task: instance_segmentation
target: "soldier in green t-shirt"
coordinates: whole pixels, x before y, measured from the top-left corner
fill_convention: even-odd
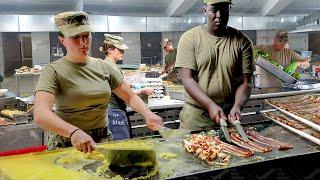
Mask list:
[[[186,102],[180,114],[181,123],[180,127],[195,130],[211,128],[220,123],[220,118],[227,119],[230,121],[241,119],[240,111],[245,105],[251,93],[251,80],[254,69],[253,56],[253,49],[251,41],[241,32],[233,28],[227,26],[229,15],[231,0],[204,0],[204,6],[203,10],[207,18],[207,23],[193,28],[189,30],[182,35],[178,45],[177,59],[175,65],[179,70],[179,75],[183,85],[187,93]]]
[[[114,93],[112,93],[109,102],[108,107],[109,127],[112,133],[113,139],[116,140],[125,139],[130,138],[129,130],[126,129],[129,127],[129,123],[125,113],[126,111],[126,103]],[[109,34],[104,34],[105,40],[104,38],[103,46],[99,48],[101,52],[105,53],[105,62],[108,63],[116,69],[120,73],[123,75],[121,69],[116,63],[123,60],[125,50],[128,49],[122,37]],[[138,90],[134,90],[135,94],[139,95],[140,94],[144,94],[148,96],[153,93],[153,89],[149,87],[145,87]]]
[[[122,37],[109,34],[104,34],[105,40],[104,38],[103,47],[100,47],[100,51],[104,53],[105,53],[105,62],[108,62],[123,75],[121,68],[116,63],[122,60],[123,60],[124,55],[124,51],[128,48],[124,42],[124,40]],[[113,93],[112,94],[109,103],[109,108],[120,109],[124,111],[126,111],[126,105],[124,101]],[[140,94],[150,95],[153,93],[153,89],[149,87],[145,87],[137,90],[134,90],[135,93],[139,95]]]
[[[59,147],[74,146],[77,150],[85,152],[92,152],[94,143],[109,137],[107,125],[108,121],[106,114],[107,105],[112,91],[116,94],[132,107],[136,111],[144,116],[148,127],[152,130],[157,130],[161,128],[162,124],[162,118],[152,113],[139,97],[124,83],[122,75],[109,64],[100,59],[93,58],[88,56],[91,45],[91,30],[87,14],[83,12],[65,12],[59,14],[54,17],[55,24],[59,32],[59,40],[65,47],[68,53],[64,57],[46,66],[41,73],[36,89],[35,96],[35,101],[34,118],[36,123],[43,128],[53,133],[50,137],[48,144],[50,150]],[[51,112],[55,102],[55,113]]]
[[[179,77],[178,74],[178,70],[175,68],[174,67],[176,61],[177,49],[178,48],[174,48],[172,44],[172,41],[166,38],[160,43],[164,51],[168,53],[165,57],[165,65],[164,69],[160,71],[161,75],[163,73],[167,73],[168,75],[167,80],[171,81],[174,83],[179,83],[181,82]]]

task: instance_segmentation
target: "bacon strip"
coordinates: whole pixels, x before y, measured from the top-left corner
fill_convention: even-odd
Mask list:
[[[223,151],[230,154],[237,156],[244,157],[248,157],[253,155],[253,152],[249,150],[242,148],[232,145],[222,142],[219,138],[220,137],[215,137],[214,140],[217,144],[223,144],[224,146]]]
[[[279,150],[283,150],[292,149],[294,146],[290,144],[279,141],[271,138],[265,137],[260,134],[257,132],[250,130],[246,130],[246,134],[248,135],[249,139],[253,140],[253,141],[264,145],[271,146],[271,147]]]
[[[269,147],[266,147],[258,144],[251,141],[246,142],[241,138],[239,134],[232,132],[230,134],[231,141],[235,144],[246,149],[248,149],[252,151],[263,153],[272,151],[273,150]]]

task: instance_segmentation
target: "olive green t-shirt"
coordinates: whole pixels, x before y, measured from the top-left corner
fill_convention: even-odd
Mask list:
[[[283,51],[276,51],[274,47],[274,45],[259,45],[254,47],[256,48],[266,52],[270,53],[272,59],[279,63],[280,65],[284,67],[288,65],[293,61],[301,60],[305,59],[302,56],[290,49],[285,48]],[[278,79],[274,77],[274,76],[263,69],[259,67],[257,67],[257,74],[260,74],[260,79],[261,87],[282,87],[282,85],[283,83]]]
[[[176,60],[177,50],[177,48],[174,48],[172,51],[165,56],[165,63],[167,64],[174,65]]]
[[[165,63],[169,65],[173,65],[174,66],[176,61],[177,49],[178,48],[174,48],[172,51],[165,56]],[[173,71],[173,73],[177,73],[178,72],[176,68],[174,68]]]
[[[242,76],[245,72],[250,74],[254,72],[253,52],[253,47],[251,41],[242,33],[234,28],[228,27],[226,31],[226,35],[219,37],[214,36],[208,33],[206,29],[206,25],[201,25],[191,29],[183,34],[179,42],[175,67],[191,69],[198,72],[198,83],[201,88],[214,102],[227,108],[224,104],[228,104],[227,106],[233,105],[236,91],[242,82]],[[186,95],[186,102],[196,105],[201,107],[202,106],[198,103],[187,94]]]
[[[45,91],[55,95],[56,113],[63,120],[78,127],[83,130],[87,130],[105,127],[108,121],[106,114],[106,111],[109,99],[111,95],[111,91],[120,85],[123,81],[123,76],[108,63],[103,62],[103,60],[90,57],[85,63],[74,63],[62,58],[47,65],[42,71],[37,84],[36,91]]]
[[[114,93],[112,93],[109,101],[109,108],[116,109],[120,109],[124,111],[126,111],[126,106],[127,108],[125,101],[124,101],[120,98]],[[109,62],[109,60],[105,60],[106,63],[108,63],[116,70],[122,75],[123,75],[123,74],[120,67],[116,64]]]

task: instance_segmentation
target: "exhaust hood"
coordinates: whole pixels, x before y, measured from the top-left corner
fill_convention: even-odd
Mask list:
[[[293,31],[288,32],[290,33],[307,33],[316,32],[320,32],[320,25],[316,25],[314,26],[304,27],[300,27]]]

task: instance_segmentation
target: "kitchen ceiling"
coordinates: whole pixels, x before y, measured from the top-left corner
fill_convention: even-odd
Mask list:
[[[201,0],[79,0],[9,0],[0,0],[0,14],[55,14],[62,11],[72,10],[83,5],[83,10],[91,14],[115,15],[128,16],[169,16],[202,15],[201,9],[203,5]],[[233,0],[233,5],[231,11],[232,15],[254,16],[293,15],[307,15],[320,10],[320,4],[319,0]]]

